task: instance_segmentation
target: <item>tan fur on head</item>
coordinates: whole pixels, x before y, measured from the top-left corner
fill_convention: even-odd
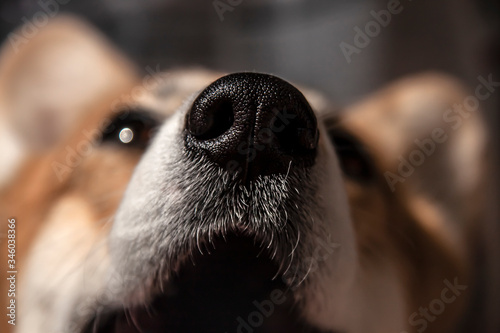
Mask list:
[[[436,223],[423,226],[430,231],[449,237],[446,241],[458,251],[463,250],[464,235],[476,221],[470,218],[477,219],[477,209],[481,204],[477,196],[482,184],[485,167],[485,153],[486,143],[485,130],[481,118],[481,110],[467,111],[464,105],[469,97],[474,95],[468,92],[458,80],[442,74],[426,73],[402,79],[370,97],[348,108],[342,123],[357,135],[373,153],[375,160],[385,179],[385,185],[396,195],[405,190],[410,195],[411,211],[417,216],[438,216]],[[453,110],[457,108],[463,108],[463,115]]]
[[[455,106],[464,104],[469,95],[464,87],[455,79],[445,75],[433,73],[425,73],[403,79],[346,109],[340,123],[342,127],[356,136],[367,149],[372,157],[379,176],[377,182],[367,187],[348,181],[347,186],[360,247],[373,264],[373,256],[390,256],[400,263],[406,273],[407,288],[412,305],[410,311],[418,312],[419,308],[427,306],[431,300],[438,298],[444,287],[443,281],[455,279],[468,286],[473,287],[470,257],[473,235],[481,219],[482,196],[480,192],[484,181],[485,161],[485,130],[481,120],[480,109],[467,112],[465,117],[451,111]],[[456,302],[447,306],[445,314],[440,316],[426,328],[426,332],[446,332],[453,328],[472,292],[470,287]],[[452,116],[463,118],[458,127],[450,120]],[[417,160],[417,156],[423,156],[423,163]]]
[[[95,127],[89,117],[95,122],[111,110],[110,104],[119,99],[123,93],[128,92],[137,80],[135,68],[123,57],[94,29],[79,19],[69,16],[59,16],[51,21],[33,37],[27,39],[15,49],[7,41],[2,48],[0,58],[0,129],[1,147],[5,160],[0,169],[0,215],[2,219],[18,215],[16,256],[19,272],[24,266],[25,256],[51,207],[62,194],[84,196],[82,200],[94,203],[97,210],[90,213],[93,219],[99,220],[117,205],[120,195],[120,186],[125,187],[129,174],[125,178],[118,176],[121,182],[114,184],[110,183],[116,175],[116,168],[111,168],[113,177],[105,177],[105,170],[100,173],[106,179],[99,184],[116,188],[115,205],[111,205],[110,198],[101,198],[109,192],[98,194],[99,186],[92,187],[96,180],[93,173],[85,173],[92,176],[92,182],[74,172],[71,183],[58,179],[53,166],[54,160],[66,164],[67,148],[88,140],[83,134],[82,129]],[[2,319],[0,323],[0,331],[9,332],[12,326]],[[126,171],[130,172],[138,159],[125,155],[125,165],[131,158],[135,161]],[[96,200],[106,200],[107,206],[99,209]],[[117,161],[110,154],[98,161]],[[90,159],[78,169],[92,168]],[[0,263],[3,278],[6,271],[5,260]],[[5,309],[6,294],[2,292],[1,303]],[[6,238],[1,237],[0,247],[6,247]],[[1,234],[6,234],[6,224],[2,223]],[[5,277],[0,284],[1,290],[5,290]],[[78,212],[69,211],[68,220]],[[21,28],[14,33],[22,36]]]
[[[11,33],[11,38],[5,42],[0,51],[0,129],[0,146],[2,151],[12,151],[7,162],[0,167],[0,187],[11,178],[16,167],[23,158],[32,154],[42,152],[58,143],[69,134],[83,114],[109,95],[118,93],[124,89],[124,83],[136,74],[133,65],[112,48],[101,34],[81,20],[71,16],[57,16],[32,36],[23,36],[23,27]],[[12,42],[12,33],[17,42]]]

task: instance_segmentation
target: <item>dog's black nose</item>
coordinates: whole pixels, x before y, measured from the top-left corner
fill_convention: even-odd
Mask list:
[[[204,155],[230,172],[241,171],[248,177],[280,173],[286,173],[290,165],[311,166],[314,162],[318,140],[317,120],[310,106],[300,91],[282,79],[270,75],[254,73],[237,73],[222,77],[207,87],[194,101],[187,115],[186,122],[186,146],[191,152]]]

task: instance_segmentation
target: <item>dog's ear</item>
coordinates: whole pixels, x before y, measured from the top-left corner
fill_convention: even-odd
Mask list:
[[[86,23],[74,17],[65,15],[56,17],[46,22],[29,22],[9,34],[0,51],[0,144],[3,157],[11,163],[0,168],[0,185],[9,175],[23,157],[46,151],[64,139],[82,116],[91,110],[103,100],[117,94],[130,85],[131,80],[136,80],[136,70],[101,34]]]
[[[459,243],[467,224],[475,221],[481,203],[480,190],[484,177],[486,136],[479,109],[481,100],[485,100],[492,91],[487,78],[479,79],[475,94],[469,94],[456,79],[440,74],[426,73],[403,79],[380,91],[363,101],[346,109],[341,120],[342,127],[357,138],[368,151],[380,175],[385,181],[389,190],[397,196],[399,189],[409,197],[409,208],[421,223],[429,223],[426,227],[441,233],[446,233]]]

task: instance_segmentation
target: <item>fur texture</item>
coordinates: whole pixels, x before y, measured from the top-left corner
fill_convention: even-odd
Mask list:
[[[130,92],[145,85],[128,65],[119,75],[110,75],[120,83],[109,90],[101,89],[86,100],[79,125],[69,126],[67,140],[62,135],[40,155],[26,150],[23,160],[10,167],[8,180],[0,188],[0,217],[4,220],[13,216],[17,220],[18,314],[16,327],[0,322],[1,332],[34,333],[83,332],[88,325],[112,312],[150,304],[156,296],[176,293],[175,277],[194,257],[209,256],[218,239],[237,234],[247,236],[277,264],[277,275],[290,290],[298,317],[317,332],[416,332],[423,328],[419,311],[447,293],[450,284],[473,286],[473,277],[469,270],[467,233],[479,215],[480,202],[473,199],[481,187],[484,138],[479,112],[473,113],[459,130],[447,132],[450,140],[436,148],[436,153],[394,190],[388,184],[386,173],[398,174],[398,157],[411,153],[416,139],[422,140],[437,127],[443,126],[440,110],[464,99],[465,91],[454,79],[436,73],[417,76],[397,82],[342,112],[335,112],[328,101],[316,93],[301,88],[320,119],[320,140],[315,166],[302,169],[291,164],[286,175],[262,176],[247,186],[203,157],[193,155],[184,147],[183,134],[186,112],[197,93],[222,74],[198,69],[174,70],[156,75],[156,84],[137,99]],[[138,108],[154,115],[161,125],[145,152],[99,142],[104,131],[119,116]],[[343,154],[330,138],[339,129],[350,134],[366,152],[370,173],[369,182],[346,176]],[[446,310],[425,323],[425,332],[453,332],[469,298],[472,286],[445,306]],[[106,51],[97,57],[99,65],[114,71],[114,64],[123,59],[106,45]],[[74,28],[74,38],[93,41],[97,38],[79,23],[66,17],[62,22]],[[23,75],[14,69],[2,79],[2,86]],[[5,120],[17,112],[16,105],[9,104],[2,112]],[[23,66],[33,62],[22,53],[12,57]],[[407,130],[420,117],[424,119],[414,131]],[[81,80],[82,87],[93,85],[92,80]],[[3,259],[0,265],[3,275],[7,270]],[[1,289],[6,291],[5,279],[1,279]],[[30,95],[28,86],[20,93]],[[1,248],[5,247],[5,239],[0,239]],[[48,37],[58,42],[61,36]],[[2,97],[10,93],[2,88]],[[2,304],[7,301],[2,290]],[[12,128],[6,120],[2,125]]]

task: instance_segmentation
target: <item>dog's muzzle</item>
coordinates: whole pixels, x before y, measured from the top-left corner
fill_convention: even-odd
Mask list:
[[[133,283],[122,288],[125,300],[123,308],[111,306],[96,314],[84,331],[91,333],[128,332],[176,332],[320,332],[302,319],[298,293],[302,291],[311,270],[310,262],[305,260],[315,246],[309,246],[318,233],[319,226],[315,224],[316,200],[315,162],[322,157],[318,154],[318,124],[312,109],[301,92],[288,83],[274,76],[254,73],[238,73],[223,77],[212,83],[195,98],[188,110],[181,109],[173,121],[165,125],[138,168],[113,227],[111,242],[117,274],[131,276]],[[134,297],[143,291],[147,298]]]
[[[197,97],[187,115],[185,136],[186,146],[194,154],[203,154],[229,172],[239,172],[248,181],[259,175],[286,173],[291,163],[296,166],[310,167],[314,162],[318,140],[317,120],[310,106],[301,92],[287,82],[271,75],[252,73],[238,73],[225,76],[211,84]]]

